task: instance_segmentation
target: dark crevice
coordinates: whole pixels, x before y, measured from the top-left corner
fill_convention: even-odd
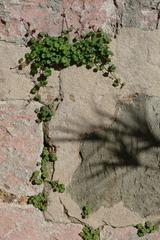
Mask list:
[[[77,218],[72,216],[68,213],[68,210],[65,205],[61,199],[60,197],[59,200],[61,205],[62,205],[64,212],[64,213],[67,217],[70,222],[76,224],[81,224],[85,226],[86,224],[84,222]]]
[[[53,104],[57,106],[55,106],[55,111],[57,111],[61,103],[62,101],[63,103],[64,98],[64,94],[62,88],[62,84],[61,71],[60,71],[58,76],[59,82],[59,95],[54,99]]]
[[[158,10],[157,18],[156,29],[160,28],[159,27],[160,15],[160,10]]]
[[[113,2],[116,8],[118,8],[118,5],[117,0],[113,0]]]
[[[123,13],[121,9],[120,9],[118,4],[117,1],[118,0],[113,0],[113,3],[116,9],[116,20],[114,24],[111,24],[112,30],[114,34],[114,36],[112,37],[116,38],[119,33],[120,28],[121,28],[123,27],[122,20]]]

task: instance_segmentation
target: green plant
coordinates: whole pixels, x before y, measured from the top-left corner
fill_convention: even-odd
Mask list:
[[[31,177],[30,181],[31,181],[33,185],[40,185],[44,182],[43,181],[41,177],[40,171],[36,170],[38,171],[34,171]]]
[[[52,106],[48,105],[47,106],[43,106],[39,108],[41,109],[36,109],[35,111],[37,114],[37,118],[39,118],[35,121],[39,123],[43,121],[44,122],[50,121],[53,115],[53,113]]]
[[[19,69],[22,70],[25,66],[30,65],[30,75],[38,77],[34,87],[31,90],[31,94],[36,94],[40,88],[46,86],[48,82],[48,78],[52,73],[52,69],[56,70],[60,70],[70,66],[76,65],[77,66],[85,65],[87,69],[93,68],[93,72],[102,71],[106,75],[112,75],[116,68],[114,64],[111,62],[111,58],[113,55],[109,48],[109,44],[111,40],[106,33],[99,29],[95,31],[91,30],[89,32],[76,36],[73,38],[70,37],[70,33],[73,29],[70,28],[62,32],[60,36],[50,36],[46,33],[41,32],[36,36],[31,38],[27,45],[30,49],[30,52],[25,54],[24,59],[22,57],[19,61]],[[115,87],[119,84],[114,85]]]
[[[53,191],[56,192],[63,193],[65,191],[65,187],[63,183],[59,183],[59,181],[50,181],[49,183],[51,186]]]
[[[36,101],[40,102],[41,101],[41,97],[38,93],[34,96],[33,100]]]
[[[42,153],[41,154],[41,158],[46,162],[53,162],[57,161],[57,157],[55,152],[50,153],[47,147],[44,147]]]
[[[86,206],[83,206],[81,215],[83,219],[84,218],[85,219],[86,217],[87,219],[89,215],[92,211],[91,207],[88,205],[84,205]]]
[[[158,230],[158,227],[149,222],[145,222],[144,226],[143,224],[138,224],[135,226],[138,230],[137,229],[137,234],[139,237],[143,237],[146,233],[147,234],[157,231],[155,230]]]
[[[57,159],[56,153],[50,153],[47,147],[44,147],[42,152],[40,156],[41,156],[41,162],[37,165],[40,165],[40,170],[38,171],[39,170],[34,171],[31,177],[30,181],[31,181],[33,185],[38,185],[42,184],[46,179],[47,181],[48,176],[49,176],[47,164],[49,163],[47,162],[55,162]]]
[[[83,227],[82,231],[79,235],[81,236],[83,240],[99,240],[100,238],[100,233],[99,229],[94,229],[94,228],[90,226],[86,226],[84,227]]]
[[[32,204],[35,208],[37,208],[41,211],[45,211],[47,209],[48,199],[48,194],[43,192],[41,193],[37,194],[39,195],[30,196],[28,199],[28,204]]]
[[[50,162],[55,162],[57,159],[56,152],[50,153],[48,148],[46,147],[44,147],[42,152],[40,156],[41,156],[41,162],[37,165],[40,165],[40,170],[38,170],[34,171],[31,177],[30,181],[31,181],[33,185],[40,185],[44,182],[48,183],[52,186],[53,190],[53,191],[57,191],[63,193],[65,189],[64,184],[59,184],[58,181],[49,181],[47,180],[49,176],[48,171],[47,163]],[[28,199],[28,204],[33,204],[34,207],[40,209],[38,210],[45,211],[47,208],[48,196],[49,195],[43,192],[37,195],[31,196]]]
[[[54,162],[58,160],[57,159],[56,153],[53,153],[49,154],[49,160],[50,162]]]

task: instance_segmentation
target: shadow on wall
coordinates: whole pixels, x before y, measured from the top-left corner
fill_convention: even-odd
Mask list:
[[[107,113],[95,108],[98,117],[103,119],[107,118],[112,121],[112,125],[108,126],[102,125],[96,126],[92,126],[93,131],[82,136],[78,131],[71,130],[75,123],[80,129],[84,122],[78,123],[70,122],[71,129],[62,128],[61,131],[72,133],[73,138],[60,138],[55,141],[80,141],[80,155],[82,160],[80,165],[73,175],[71,183],[68,189],[72,197],[81,207],[88,203],[96,211],[100,206],[111,207],[122,200],[126,207],[137,212],[142,216],[153,214],[158,212],[160,208],[160,203],[159,199],[160,193],[160,176],[159,172],[160,168],[160,98],[142,95],[134,98],[130,103],[120,102],[118,114],[116,118]],[[73,139],[76,134],[80,135],[77,140]]]

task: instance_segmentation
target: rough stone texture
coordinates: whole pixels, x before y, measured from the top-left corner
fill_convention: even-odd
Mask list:
[[[79,233],[81,232],[82,226],[77,224],[65,224],[67,225],[61,224],[53,224],[45,222],[44,218],[40,211],[37,210],[30,206],[20,206],[12,204],[8,205],[4,204],[0,204],[0,239],[5,240],[21,240],[22,238],[25,240],[67,240],[72,239],[77,240],[81,240]]]
[[[122,25],[125,27],[135,27],[140,28],[146,30],[153,30],[157,28],[158,28],[158,24],[159,20],[158,18],[159,2],[158,0],[153,1],[147,0],[142,1],[136,0],[126,0],[124,4],[123,14],[122,19]]]
[[[71,192],[72,198],[76,200],[82,208],[88,201],[93,210],[97,210],[100,206],[111,207],[122,200],[125,206],[131,210],[141,214],[142,216],[146,216],[152,213],[158,213],[160,206],[159,202],[160,190],[160,178],[159,174],[160,168],[159,152],[160,138],[159,122],[160,114],[160,98],[156,97],[147,97],[141,96],[136,98],[133,102],[129,104],[123,103],[114,124],[109,128],[102,126],[102,132],[100,133],[95,130],[83,138],[80,150],[82,160],[80,165],[73,176],[71,184]]]
[[[0,70],[0,100],[28,99],[32,97],[30,93],[31,88],[34,86],[34,82],[36,78],[31,78],[29,74],[30,70],[28,66],[21,71],[16,68],[15,68],[18,64],[18,60],[23,57],[25,53],[29,51],[29,49],[25,47],[21,47],[17,45],[12,44],[3,42],[0,42],[0,63],[1,61]],[[42,99],[43,102],[48,103],[52,101],[59,96],[59,72],[55,70],[53,76],[49,77],[47,87],[41,89],[40,92]],[[10,68],[14,68],[15,69],[10,69]]]
[[[1,0],[1,8],[0,12],[1,22],[0,27],[1,37],[2,39],[6,39],[8,41],[14,41],[23,42],[21,38],[25,35],[27,28],[27,23],[28,21],[31,25],[31,29],[35,28],[40,31],[46,31],[49,33],[55,33],[59,31],[61,31],[61,23],[60,21],[61,17],[58,10],[59,9],[59,5],[61,1],[35,0],[33,1],[28,0],[23,1],[19,0],[13,1],[5,1]],[[58,13],[58,17],[57,19],[57,15]]]
[[[60,223],[70,223],[70,221],[65,213],[65,211],[64,207],[61,203],[60,198],[60,194],[58,193],[54,193],[56,192],[51,191],[48,198],[49,204],[49,206],[46,212],[45,213],[45,217],[48,221],[49,220],[53,222]],[[53,200],[54,198],[54,202]]]
[[[56,99],[59,98],[60,84],[60,72],[58,71],[53,71],[52,77],[51,75],[48,79],[48,83],[46,87],[40,89],[39,93],[41,96],[41,100],[43,103],[48,104],[52,102]]]
[[[82,140],[89,140],[91,136],[94,140],[85,144],[91,145],[92,151],[87,153],[95,156],[95,159],[100,157],[95,153],[99,151],[101,157],[101,153],[98,148],[103,145],[103,141],[99,141],[99,147],[94,141],[101,136],[105,137],[105,131],[107,128],[110,134],[112,130],[123,132],[120,128],[122,124],[118,125],[114,123],[116,117],[120,106],[119,101],[124,103],[121,105],[127,107],[129,102],[132,110],[132,102],[137,95],[148,95],[159,96],[160,89],[159,80],[159,53],[157,54],[159,47],[159,39],[160,35],[159,31],[150,31],[146,32],[135,28],[131,29],[122,29],[118,37],[112,43],[112,49],[115,55],[114,60],[117,67],[117,71],[121,79],[126,82],[126,86],[121,90],[112,88],[111,81],[100,74],[96,74],[82,68],[77,68],[73,67],[62,72],[61,76],[62,84],[62,89],[64,93],[64,101],[60,106],[53,121],[51,121],[49,129],[52,142],[57,146],[57,152],[59,160],[55,165],[55,171],[54,178],[63,182],[68,186],[71,182],[73,174],[78,167],[81,176],[74,187],[75,191],[83,193],[77,197],[82,198],[78,202],[81,206],[90,200],[91,192],[94,192],[92,202],[96,210],[96,202],[101,202],[100,206],[107,206],[106,210],[102,207],[87,220],[92,224],[97,226],[105,219],[107,223],[111,223],[115,226],[123,226],[138,222],[143,219],[137,214],[145,216],[151,213],[155,213],[159,209],[158,202],[158,190],[154,190],[154,186],[152,181],[144,179],[155,192],[153,198],[149,197],[154,201],[152,207],[143,191],[148,187],[143,180],[143,175],[146,168],[139,167],[138,171],[133,167],[133,173],[122,183],[122,176],[125,175],[126,169],[121,167],[123,160],[121,158],[115,174],[116,157],[112,156],[114,166],[110,166],[111,172],[106,166],[106,172],[110,172],[110,180],[107,185],[111,191],[107,195],[107,199],[103,197],[106,186],[105,174],[101,172],[103,171],[104,163],[91,169],[89,162],[84,164],[88,169],[81,167],[87,154],[86,149],[85,152],[79,147]],[[62,201],[71,215],[81,219],[80,214],[80,209],[74,201],[75,197],[73,193],[71,200],[67,192],[62,199]],[[150,171],[150,179],[157,181],[156,187],[159,187],[158,173],[158,159],[156,163],[156,152],[153,147],[152,153],[154,154],[155,163],[149,163],[157,170],[147,170],[145,174]],[[137,172],[137,179],[143,184],[143,188],[139,192],[139,185],[136,185],[136,192],[142,196],[142,203],[138,206],[138,196],[134,197],[133,180],[134,171]],[[115,141],[118,136],[109,136],[110,144],[108,147],[111,153],[115,149],[119,155],[118,146],[125,144],[119,140]],[[125,206],[118,204],[122,195],[119,189],[123,185],[126,190],[123,199]],[[150,154],[141,154],[140,159],[144,165],[145,158],[151,159]],[[82,178],[84,171],[88,177],[91,175],[95,177],[88,179],[88,185]],[[115,213],[114,208],[109,208],[115,204],[118,216],[114,218]],[[95,192],[98,188],[101,193],[101,196],[96,196]],[[147,117],[149,117],[148,121],[151,123],[151,117],[153,114],[149,112]],[[133,154],[136,150],[136,143],[133,143]],[[127,190],[132,192],[131,196],[127,196]],[[48,207],[51,214],[54,203],[52,203],[52,208]],[[117,150],[114,144],[118,141]],[[156,130],[151,130],[154,136]],[[149,205],[148,209],[145,207],[145,203]],[[122,119],[124,122],[127,112]],[[102,176],[103,181],[97,180]],[[101,176],[96,176],[97,171]],[[139,145],[144,144],[142,140]],[[141,130],[140,135],[144,134]],[[81,149],[81,155],[78,153]],[[133,129],[130,127],[128,131]],[[135,122],[133,117],[132,122]],[[151,126],[154,126],[154,121]],[[85,188],[86,184],[89,187]],[[122,219],[123,213],[125,213]]]
[[[137,233],[137,231],[134,227],[118,228],[117,229],[107,226],[106,227],[105,226],[101,232],[100,236],[100,240],[132,240],[140,240],[138,239],[147,240],[158,240],[160,237],[160,233],[158,232],[157,232],[150,234],[146,235],[143,237],[139,238],[136,233]]]
[[[42,151],[43,147],[43,137],[42,124],[38,125],[35,121],[36,119],[36,115],[34,112],[35,108],[40,107],[40,103],[30,103],[29,105],[27,101],[20,101],[1,101],[0,104],[0,162],[0,188],[19,195],[30,195],[34,194],[42,188],[40,187],[33,187],[29,180],[34,170],[35,170],[37,161],[40,160],[40,155]]]
[[[159,1],[155,1],[123,0],[83,0],[33,0],[34,1],[26,0],[20,0],[10,1],[0,0],[0,27],[1,39],[9,41],[14,41],[23,43],[22,38],[25,34],[27,29],[27,22],[31,23],[31,29],[35,28],[38,31],[43,31],[52,34],[59,34],[62,29],[62,18],[61,14],[65,12],[68,25],[73,25],[81,30],[86,30],[90,25],[94,25],[96,28],[101,27],[111,35],[116,36],[122,27],[135,27],[146,30],[151,30],[158,29],[159,21]]]
[[[32,88],[34,79],[30,79],[28,67],[20,73],[15,69],[8,69],[17,65],[17,60],[23,56],[27,49],[6,42],[27,43],[24,37],[28,27],[27,22],[38,31],[43,31],[56,35],[62,31],[62,18],[61,13],[65,12],[68,25],[72,24],[81,31],[87,29],[91,25],[95,25],[95,28],[101,27],[112,36],[117,37],[112,43],[112,48],[115,55],[114,60],[119,75],[126,85],[122,90],[112,88],[110,80],[82,68],[72,68],[64,70],[61,74],[55,72],[54,77],[50,77],[48,86],[40,91],[42,95],[42,101],[46,103],[53,100],[59,96],[60,84],[64,93],[64,100],[60,105],[49,127],[51,142],[56,145],[59,160],[55,165],[54,179],[65,183],[67,189],[64,195],[50,192],[48,212],[44,215],[53,222],[67,223],[65,225],[44,223],[41,213],[29,206],[22,207],[14,205],[0,204],[0,219],[0,239],[12,240],[27,239],[67,240],[71,239],[79,240],[80,225],[70,224],[71,221],[78,222],[82,221],[81,214],[81,207],[89,199],[94,211],[88,219],[83,221],[96,227],[105,223],[118,227],[126,226],[150,220],[160,224],[159,201],[159,177],[157,173],[159,169],[159,154],[157,150],[159,146],[159,131],[158,120],[159,98],[154,97],[145,99],[145,101],[134,100],[135,96],[141,95],[160,96],[160,86],[159,82],[160,70],[160,46],[159,42],[160,36],[159,26],[160,12],[159,1],[155,0],[55,0],[6,0],[0,0],[0,58],[1,62],[0,73],[0,100],[10,100],[0,102],[1,120],[0,132],[1,150],[0,164],[2,169],[0,175],[0,188],[5,189],[1,194],[9,202],[14,201],[15,195],[33,194],[40,189],[33,188],[29,180],[42,149],[43,136],[41,127],[34,124],[35,117],[34,110],[38,104],[32,103],[25,107],[26,101],[9,101],[19,99],[28,99],[30,90]],[[101,233],[101,240],[134,240],[138,239],[135,228],[124,228],[114,229],[106,226]],[[103,156],[114,151],[118,158],[112,156],[107,167]],[[145,240],[160,240],[159,232],[144,237]],[[111,141],[104,150],[104,140]],[[139,114],[144,104],[148,107]],[[90,166],[98,160],[99,165]],[[90,158],[91,162],[85,162],[85,158]],[[89,174],[89,176],[83,185],[84,180]],[[144,219],[139,215],[148,216]],[[90,137],[95,141],[90,143]],[[106,131],[109,136],[106,140]],[[106,195],[106,186],[109,193]],[[91,181],[89,173],[93,176]],[[138,127],[135,121],[139,123]],[[96,149],[99,154],[95,153]]]
[[[1,61],[0,70],[0,100],[15,99],[28,99],[30,90],[32,88],[33,84],[29,76],[29,72],[28,69],[23,71],[24,72],[18,71],[18,69],[17,68],[13,69],[9,69],[16,67],[18,64],[18,60],[23,57],[27,50],[25,47],[22,47],[11,44],[8,44],[4,42],[0,42],[0,63]]]
[[[49,123],[49,126],[51,141],[56,144],[58,152],[58,156],[59,160],[55,164],[55,170],[54,177],[57,178],[57,177],[67,184],[71,181],[72,174],[80,162],[81,160],[79,156],[79,140],[81,136],[87,131],[88,132],[92,131],[95,127],[100,125],[103,121],[107,124],[111,123],[111,119],[102,119],[102,118],[96,111],[101,107],[102,110],[105,110],[105,105],[106,103],[110,113],[114,114],[116,103],[114,97],[114,93],[117,91],[111,85],[111,81],[110,81],[103,77],[101,73],[97,74],[93,73],[93,70],[89,71],[84,68],[73,67],[63,71],[61,74],[62,86],[61,84],[64,95],[64,100],[56,112],[54,119]],[[69,164],[70,167],[68,169],[68,162]],[[64,173],[60,175],[61,171]]]
[[[127,29],[122,29],[119,35],[116,40],[112,41],[112,48],[114,55],[113,61],[117,67],[117,71],[121,79],[126,82],[126,86],[122,90],[120,94],[125,99],[126,96],[132,94],[136,92],[151,95],[159,96],[160,90],[159,80],[160,54],[160,44],[159,40],[160,36],[160,31],[142,31],[138,29],[134,28],[125,28]]]

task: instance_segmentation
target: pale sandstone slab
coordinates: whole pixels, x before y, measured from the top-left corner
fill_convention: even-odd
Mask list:
[[[42,188],[42,187],[33,186],[29,181],[31,176],[33,172],[36,168],[36,164],[40,159],[40,155],[42,151],[43,147],[43,135],[42,124],[38,125],[35,121],[37,117],[34,111],[36,108],[42,106],[38,103],[34,102],[29,103],[26,101],[20,101],[1,101],[0,104],[0,162],[0,188],[4,189],[12,193],[19,195],[29,195],[33,194]]]
[[[80,143],[86,133],[96,132],[98,134],[92,137],[97,138],[101,134],[103,135],[106,128],[111,127],[114,122],[117,115],[119,106],[118,101],[122,101],[126,104],[132,101],[137,94],[155,95],[159,96],[160,89],[159,80],[159,54],[155,51],[159,49],[157,45],[160,34],[159,31],[151,32],[147,32],[134,29],[124,29],[112,44],[112,48],[115,55],[114,60],[116,64],[118,73],[122,80],[126,82],[126,86],[121,90],[112,88],[110,80],[103,77],[101,73],[96,74],[83,68],[69,68],[62,72],[62,89],[64,93],[64,100],[56,113],[55,117],[51,122],[49,127],[51,140],[57,147],[57,153],[59,160],[55,164],[55,173],[54,178],[64,182],[68,187],[71,182],[73,175],[75,171],[85,159],[83,155],[79,155],[80,149]],[[117,218],[115,218],[113,209],[108,205],[107,209],[109,222],[116,226],[125,226],[136,222],[142,219],[139,214],[134,212],[136,208],[128,209],[120,207],[117,213]],[[80,218],[80,209],[85,203],[85,198],[79,209],[76,204],[72,204],[75,198],[73,196],[69,199],[68,192],[65,204],[73,207],[67,208],[71,215]],[[93,215],[94,219],[89,223],[98,226],[103,219],[103,211],[98,210],[99,215]],[[105,180],[103,186],[96,184],[96,180],[92,181],[90,178],[91,189],[100,187],[102,194],[105,187]],[[119,203],[121,194],[119,196],[115,194],[114,196],[108,195],[111,200],[113,196],[113,202]],[[119,167],[119,171],[118,176],[125,174],[126,170]],[[83,179],[80,179],[79,185],[83,188]],[[87,190],[85,193],[86,200],[90,192]],[[117,191],[120,186],[115,182],[113,187],[117,186]],[[91,172],[95,176],[96,167]],[[96,151],[96,147],[91,153],[91,156]],[[81,169],[81,174],[86,170]],[[74,189],[78,188],[78,182]],[[122,217],[123,213],[125,213],[123,220]],[[101,167],[97,168],[101,172]],[[126,197],[125,203],[127,200],[127,190]],[[52,212],[51,208],[48,209]]]
[[[79,156],[79,141],[81,137],[86,131],[90,131],[96,127],[100,125],[103,120],[108,124],[112,122],[107,119],[104,120],[102,116],[96,117],[98,116],[97,111],[101,105],[102,111],[105,109],[102,103],[106,103],[111,112],[114,114],[116,103],[114,97],[115,89],[113,89],[111,85],[111,81],[109,81],[100,74],[96,74],[91,71],[88,71],[84,68],[80,68],[72,67],[74,68],[67,69],[61,73],[61,84],[62,90],[64,94],[64,100],[56,112],[55,116],[49,125],[49,135],[51,138],[51,142],[56,145],[57,149],[58,160],[55,165],[54,179],[65,183],[66,187],[71,180],[73,172],[75,171],[81,160]],[[57,205],[59,200],[56,197],[56,203],[53,201],[54,197],[54,193],[51,193],[50,198],[52,202],[49,204],[48,211],[52,216],[56,209],[57,215],[56,222],[58,219],[62,222],[62,214],[57,212],[62,209],[60,208],[58,211]],[[109,101],[107,95],[111,96]],[[67,220],[64,216],[64,222]],[[49,213],[47,216],[50,219]]]
[[[160,44],[159,40],[160,36],[160,30],[154,31],[143,31],[139,29],[133,28],[123,28],[117,38],[117,39],[113,40],[111,44],[114,55],[113,60],[117,67],[117,71],[122,81],[126,82],[126,86],[121,90],[121,96],[125,98],[128,94],[134,94],[135,92],[156,96],[160,96],[160,87],[159,83],[160,77],[159,78],[160,66]]]
[[[98,209],[102,206],[106,208],[114,207],[118,202],[123,201],[125,207],[132,211],[132,214],[127,212],[124,207],[124,211],[119,208],[113,212],[111,209],[109,216],[104,217],[109,221],[110,217],[116,221],[121,221],[121,225],[135,223],[135,219],[134,212],[135,212],[143,217],[159,212],[159,199],[160,193],[159,162],[159,148],[160,144],[159,139],[160,97],[138,96],[130,103],[121,103],[118,115],[115,121],[110,128],[103,127],[103,134],[98,134],[96,129],[85,137],[82,142],[80,149],[82,160],[80,165],[77,169],[73,176],[69,189],[72,198],[82,207],[88,203],[94,211]],[[118,216],[114,219],[114,212],[118,212]],[[122,215],[126,216],[125,218],[125,224],[123,221]],[[103,210],[100,215],[104,218],[103,213]]]

